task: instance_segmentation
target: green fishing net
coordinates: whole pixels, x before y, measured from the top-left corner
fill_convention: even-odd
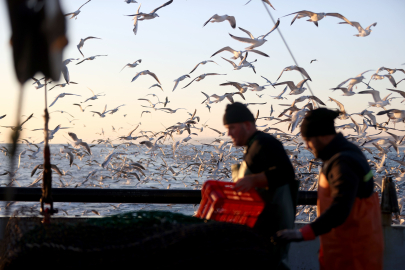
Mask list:
[[[20,218],[12,218],[7,227],[7,237],[4,242],[1,253],[1,269],[20,269],[38,267],[49,269],[87,269],[92,266],[98,269],[108,269],[133,265],[147,265],[149,269],[159,269],[170,266],[180,268],[200,266],[204,264],[211,267],[234,267],[238,268],[244,265],[251,267],[266,264],[270,259],[266,242],[249,227],[234,224],[203,220],[193,217],[169,212],[155,211],[143,211],[126,213],[102,218],[82,219],[52,219],[52,223],[48,225],[42,225],[39,218],[24,219]]]

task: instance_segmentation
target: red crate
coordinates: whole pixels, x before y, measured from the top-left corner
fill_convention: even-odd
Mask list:
[[[235,183],[217,181],[215,180],[207,180],[202,187],[202,199],[198,210],[196,216],[202,218],[245,225],[253,227],[264,207],[264,203],[259,194],[254,189],[248,192],[242,193],[234,190]]]

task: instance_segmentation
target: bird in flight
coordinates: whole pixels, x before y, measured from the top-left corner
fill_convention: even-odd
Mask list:
[[[80,6],[78,10],[74,11],[75,12],[65,14],[64,16],[68,16],[72,15],[70,19],[75,18],[76,20],[78,15],[81,11],[79,10],[85,5],[91,1],[92,0],[90,0],[88,1],[81,6]]]

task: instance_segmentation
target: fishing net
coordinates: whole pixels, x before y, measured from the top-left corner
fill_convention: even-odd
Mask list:
[[[37,266],[43,269],[82,269],[92,267],[99,269],[107,269],[140,265],[147,265],[150,270],[165,267],[187,268],[199,265],[206,265],[206,267],[250,267],[268,265],[271,258],[265,241],[251,229],[245,226],[204,220],[175,213],[156,211],[144,212],[133,212],[102,218],[87,220],[73,219],[53,219],[51,225],[42,225],[39,218],[12,218],[7,226],[7,238],[4,242],[1,253],[1,269],[26,269]]]

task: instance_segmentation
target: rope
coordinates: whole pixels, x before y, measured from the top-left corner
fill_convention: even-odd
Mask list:
[[[277,27],[277,30],[285,45],[296,66],[299,67],[299,66],[292,52],[282,34],[279,27]],[[262,3],[274,24],[276,24],[276,23],[270,11],[267,6],[266,6],[264,1],[262,1]],[[314,96],[314,95],[310,86],[307,80],[306,83],[306,84],[308,88],[311,93],[312,96]],[[302,73],[300,73],[303,79],[306,79]]]

